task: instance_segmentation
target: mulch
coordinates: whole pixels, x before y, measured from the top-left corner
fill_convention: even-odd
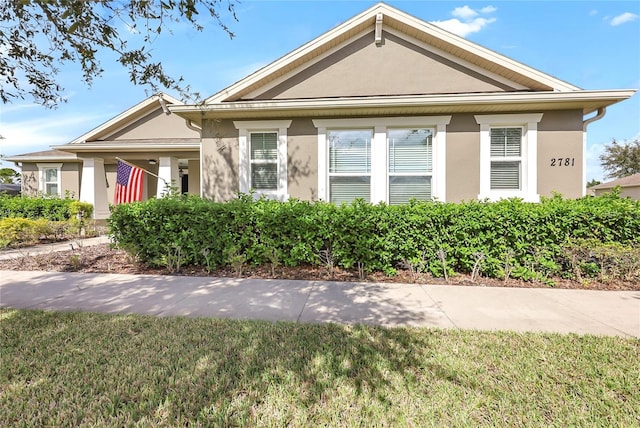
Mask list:
[[[509,279],[505,280],[483,277],[472,280],[471,275],[458,274],[447,279],[434,277],[426,273],[413,273],[407,270],[399,269],[396,276],[388,276],[380,272],[369,273],[362,279],[356,270],[350,270],[335,268],[332,273],[326,268],[317,266],[277,267],[273,270],[269,266],[247,267],[240,273],[228,267],[207,272],[202,266],[184,266],[177,272],[170,272],[165,268],[153,268],[134,260],[122,250],[112,248],[108,243],[94,246],[77,247],[71,250],[30,255],[25,252],[23,256],[13,259],[0,261],[0,270],[27,270],[65,272],[77,272],[166,275],[284,279],[293,280],[366,282],[385,283],[418,283],[448,285],[503,287],[584,289],[595,290],[631,290],[640,291],[640,282],[625,282],[621,281],[601,282],[593,280],[581,282],[559,278],[553,278],[554,286],[540,282]]]

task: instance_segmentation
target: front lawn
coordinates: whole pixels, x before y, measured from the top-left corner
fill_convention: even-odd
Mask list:
[[[0,426],[432,426],[634,426],[640,421],[640,341],[635,339],[550,334],[488,333],[467,331],[285,323],[71,313],[0,309]]]

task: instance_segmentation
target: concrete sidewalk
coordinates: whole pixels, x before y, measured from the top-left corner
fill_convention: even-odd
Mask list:
[[[471,287],[412,284],[390,284],[191,277],[172,276],[6,271],[0,271],[0,307],[29,308],[68,311],[76,310],[113,313],[133,313],[164,316],[214,317],[276,321],[358,323],[388,326],[407,326],[493,330],[531,331],[640,337],[640,291],[612,291]]]
[[[7,249],[0,251],[0,260],[7,260],[22,257],[27,255],[31,256],[39,254],[48,254],[53,252],[71,250],[79,248],[83,246],[89,246],[110,243],[109,236],[103,236],[58,242],[59,243],[43,244],[15,249]]]

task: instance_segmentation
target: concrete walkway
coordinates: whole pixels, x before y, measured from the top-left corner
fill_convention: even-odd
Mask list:
[[[5,260],[22,257],[27,255],[31,256],[39,254],[47,254],[52,252],[76,249],[82,246],[89,246],[109,243],[110,241],[108,236],[99,236],[97,237],[80,239],[60,242],[59,243],[45,244],[34,246],[15,249],[9,249],[0,251],[0,260]]]
[[[191,277],[171,276],[8,271],[0,271],[0,307],[29,308],[69,311],[77,310],[113,313],[133,313],[164,316],[214,317],[276,321],[356,323],[389,326],[408,326],[492,330],[533,331],[623,336],[640,338],[640,292],[475,287],[407,284],[391,284]]]

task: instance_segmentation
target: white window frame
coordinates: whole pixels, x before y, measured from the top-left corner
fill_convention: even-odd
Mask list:
[[[521,198],[528,202],[540,202],[540,196],[537,190],[537,127],[543,116],[543,112],[522,114],[475,115],[475,120],[480,126],[480,192],[477,199],[483,200],[487,199],[493,201],[509,198]],[[499,158],[503,160],[520,160],[520,189],[516,190],[491,190],[491,128],[522,128],[521,155],[518,159],[512,158]]]
[[[62,196],[61,175],[62,163],[36,163],[39,171],[39,181],[38,189],[42,194],[54,196]],[[56,194],[48,194],[46,191],[46,184],[54,182],[46,182],[46,170],[55,168],[57,180],[56,184],[58,190]]]
[[[329,154],[327,135],[327,130],[352,129],[373,129],[373,138],[371,146],[371,203],[388,202],[388,145],[387,130],[391,128],[425,128],[434,131],[432,153],[432,200],[446,201],[446,127],[450,122],[452,116],[444,116],[389,117],[371,118],[333,119],[313,119],[314,126],[318,129],[318,200],[330,201],[329,188],[329,174],[328,170]]]
[[[276,191],[262,190],[254,190],[257,197],[264,196],[271,199],[286,200],[289,198],[287,180],[287,131],[293,120],[266,120],[264,121],[233,121],[235,128],[239,130],[239,191],[242,193],[248,193],[252,191],[251,186],[251,168],[250,133],[277,133],[278,142],[277,153],[278,151],[277,165],[278,183]]]
[[[433,186],[433,170],[434,158],[433,153],[434,139],[436,131],[433,127],[406,127],[396,128],[387,128],[387,153],[389,153],[391,147],[389,135],[389,131],[397,130],[406,131],[404,130],[421,129],[431,131],[431,170],[426,172],[396,172],[398,171],[391,172],[389,169],[389,155],[387,155],[387,165],[386,169],[387,173],[387,203],[390,203],[391,194],[389,191],[391,177],[429,177],[431,181],[431,186]],[[431,196],[431,200],[433,200],[433,189],[432,187]]]
[[[361,131],[370,132],[371,138],[368,155],[369,157],[369,171],[351,172],[331,172],[329,167],[328,174],[328,185],[327,189],[331,188],[330,187],[330,182],[332,177],[367,177],[369,180],[369,184],[371,188],[373,165],[372,166],[373,154],[373,146],[375,135],[372,129],[370,128],[360,128],[338,129],[329,129],[328,132],[337,131]],[[327,140],[328,151],[330,151],[329,140]],[[330,157],[330,152],[328,158],[329,164],[331,160]],[[371,191],[368,197],[371,198]]]

